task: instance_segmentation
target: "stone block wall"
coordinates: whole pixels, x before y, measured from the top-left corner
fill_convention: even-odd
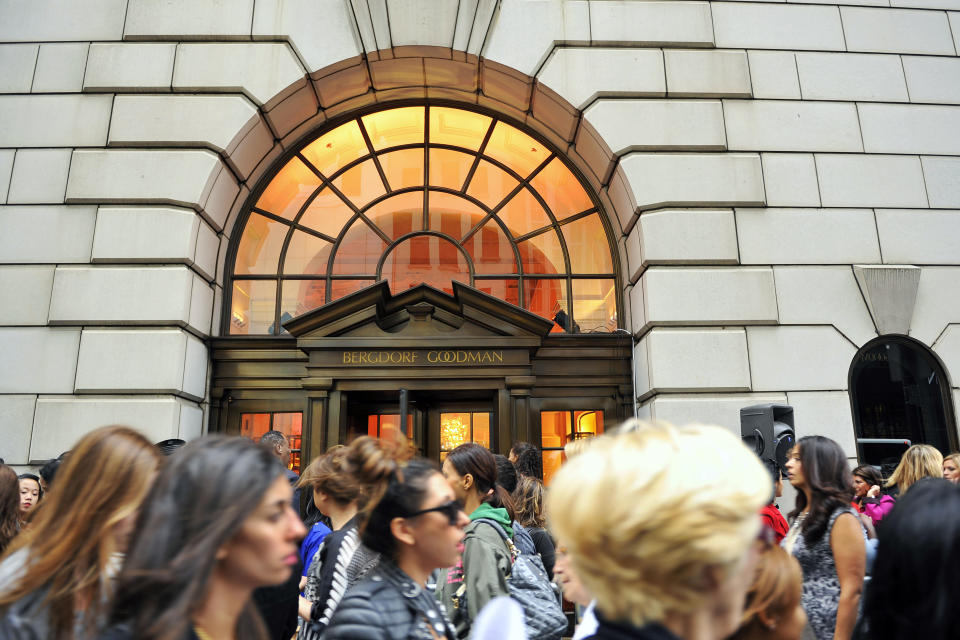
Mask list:
[[[495,110],[525,123],[571,156],[606,208],[620,254],[624,291],[621,323],[636,337],[636,389],[641,415],[678,421],[709,420],[735,428],[740,405],[769,400],[794,403],[801,433],[823,433],[854,449],[846,376],[855,351],[878,334],[852,265],[916,265],[922,269],[908,333],[938,354],[960,399],[960,7],[956,0],[875,0],[829,3],[669,0],[230,0],[0,0],[0,318],[0,456],[19,466],[50,457],[88,428],[118,422],[133,424],[155,439],[196,436],[205,429],[209,359],[205,339],[219,332],[226,252],[241,206],[276,158],[326,121],[365,105],[405,98],[454,100]]]

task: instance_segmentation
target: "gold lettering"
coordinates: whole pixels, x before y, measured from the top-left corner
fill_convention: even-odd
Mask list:
[[[436,363],[437,361],[437,352],[433,351],[429,351],[427,354],[427,359],[429,363]]]
[[[493,352],[494,357],[498,363],[503,363],[503,352]]]

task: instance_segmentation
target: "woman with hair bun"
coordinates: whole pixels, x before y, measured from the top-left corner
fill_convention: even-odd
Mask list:
[[[73,639],[98,637],[105,623],[109,601],[115,591],[113,582],[126,550],[137,514],[161,462],[160,454],[144,436],[129,427],[111,426],[94,430],[83,437],[63,464],[57,486],[35,510],[30,527],[20,532],[7,549],[0,567],[0,639],[9,640],[20,638]]]
[[[267,447],[241,437],[217,435],[194,440],[169,458],[145,500],[117,587],[117,594],[111,616],[114,625],[103,640],[264,640],[269,637],[252,597],[254,589],[285,583],[298,563],[297,543],[306,530],[291,505],[292,491],[282,464]],[[68,460],[75,461],[76,451]]]
[[[655,425],[633,422],[639,426],[621,434],[598,436],[587,450],[566,462],[554,476],[547,498],[547,521],[570,557],[581,583],[595,599],[599,626],[591,638],[599,640],[722,640],[738,628],[745,595],[752,581],[757,559],[757,537],[762,527],[757,513],[770,496],[770,477],[758,458],[725,428],[710,426],[675,427],[661,423]]]
[[[854,491],[846,455],[837,442],[822,436],[808,436],[799,439],[788,455],[786,465],[789,481],[798,490],[795,509],[789,514],[793,521],[791,528],[781,545],[798,560],[803,572],[803,605],[811,629],[818,640],[850,640],[855,623],[866,569],[866,536],[856,512],[851,506]]]
[[[316,640],[325,628],[348,588],[357,583],[375,568],[380,559],[378,554],[361,544],[358,526],[360,508],[367,502],[367,490],[348,460],[349,448],[338,444],[304,470],[299,485],[312,487],[314,503],[320,512],[330,518],[333,532],[326,536],[311,558],[307,559],[308,566],[304,596],[300,598],[299,612],[302,620],[297,640]],[[365,435],[356,446],[371,446],[372,439]]]
[[[443,474],[471,522],[465,532],[463,552],[459,563],[440,574],[438,581],[437,596],[444,605],[455,625],[460,638],[468,637],[474,620],[487,602],[499,596],[509,596],[506,579],[511,570],[511,552],[495,526],[500,527],[512,541],[514,533],[511,524],[515,518],[513,503],[505,488],[497,484],[497,470],[493,453],[476,443],[467,443],[457,447],[447,454],[442,467]]]
[[[727,640],[799,640],[807,623],[806,615],[801,605],[802,579],[800,567],[796,560],[780,547],[771,545],[763,549],[760,554],[754,579],[747,593],[744,611],[739,629]]]
[[[323,636],[324,640],[456,640],[456,632],[436,601],[425,587],[430,574],[438,568],[450,566],[455,562],[468,520],[455,499],[455,494],[434,463],[420,458],[407,459],[408,453],[393,445],[363,436],[348,447],[347,458],[357,478],[369,488],[369,501],[361,513],[360,538],[364,545],[380,554],[380,564],[370,576],[347,591],[336,610]]]

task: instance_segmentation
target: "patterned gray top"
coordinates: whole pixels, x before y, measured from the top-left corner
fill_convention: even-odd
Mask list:
[[[833,640],[840,593],[840,585],[831,545],[832,530],[836,520],[842,513],[849,513],[857,517],[856,512],[848,506],[842,506],[835,509],[829,516],[825,534],[815,543],[808,546],[802,534],[797,536],[792,552],[801,566],[803,577],[802,605],[807,615],[809,626],[818,640]],[[800,525],[803,521],[798,518],[793,524],[791,529]],[[786,548],[785,542],[791,537],[792,529],[781,544]]]

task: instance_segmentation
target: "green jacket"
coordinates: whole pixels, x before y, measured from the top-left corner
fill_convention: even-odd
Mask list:
[[[509,595],[506,579],[511,569],[511,556],[508,548],[495,528],[488,523],[477,522],[478,517],[492,519],[502,526],[512,539],[513,534],[509,517],[505,509],[492,507],[485,503],[470,515],[471,523],[466,527],[461,560],[453,567],[442,571],[439,577],[436,595],[454,624],[459,638],[467,639],[473,621],[486,603],[496,597]]]

